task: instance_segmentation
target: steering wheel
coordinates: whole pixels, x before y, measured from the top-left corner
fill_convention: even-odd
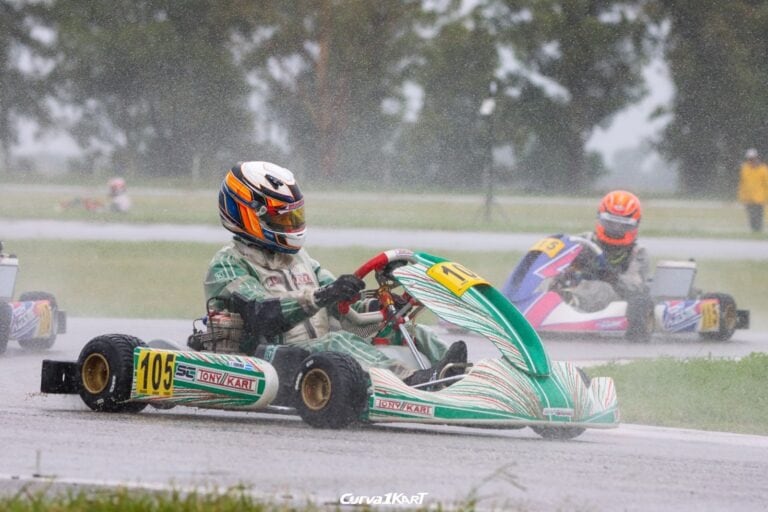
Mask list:
[[[363,321],[367,323],[385,320],[388,307],[395,304],[395,298],[405,301],[411,300],[403,296],[394,294],[392,290],[396,285],[391,273],[395,268],[416,261],[412,251],[404,249],[392,249],[378,254],[359,267],[354,273],[356,277],[363,279],[372,272],[376,272],[376,280],[379,285],[376,291],[376,297],[381,305],[380,310],[368,313],[358,313],[350,308],[351,301],[340,301],[337,308],[341,314],[349,316],[356,321]]]
[[[594,279],[598,278],[597,271],[605,266],[605,255],[603,249],[595,242],[587,238],[579,236],[569,236],[569,240],[580,244],[582,248],[582,252],[572,261],[570,265],[563,273],[556,277],[553,283],[552,288],[559,291],[565,291],[577,285],[582,279]]]

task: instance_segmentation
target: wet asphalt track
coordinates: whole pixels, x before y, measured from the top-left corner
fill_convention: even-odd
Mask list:
[[[256,495],[301,504],[306,499],[336,505],[342,496],[411,495],[425,492],[427,501],[455,504],[477,496],[480,508],[503,510],[764,510],[768,497],[768,438],[764,437],[623,425],[616,430],[590,430],[572,442],[543,441],[529,430],[478,430],[454,427],[371,426],[342,431],[314,430],[293,417],[206,411],[179,408],[169,411],[146,410],[138,415],[97,414],[86,409],[77,396],[38,395],[41,358],[74,359],[85,341],[104,332],[124,332],[149,340],[160,337],[182,343],[191,329],[188,321],[71,318],[67,335],[61,336],[51,350],[42,354],[22,352],[13,341],[0,361],[0,493],[14,492],[24,486],[67,489],[106,485],[208,490],[244,484]],[[658,355],[740,355],[766,348],[763,335],[741,331],[730,344],[702,344],[694,339],[658,340],[643,346],[625,346],[621,340],[594,340],[588,343],[565,339],[546,341],[553,359],[576,359],[587,365],[591,360]],[[469,338],[471,359],[493,356],[492,345]]]

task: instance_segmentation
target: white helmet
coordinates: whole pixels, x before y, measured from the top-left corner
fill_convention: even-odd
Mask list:
[[[749,148],[746,152],[745,156],[747,160],[748,159],[758,158],[758,151],[754,148]]]
[[[235,165],[226,175],[222,183],[219,195],[219,210],[221,222],[224,227],[247,242],[276,252],[295,253],[299,251],[304,242],[306,232],[304,216],[304,199],[291,171],[269,162],[251,161]]]

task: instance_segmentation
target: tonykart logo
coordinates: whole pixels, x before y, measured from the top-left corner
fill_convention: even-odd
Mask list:
[[[390,492],[382,495],[361,495],[357,496],[351,493],[346,493],[341,496],[339,501],[341,505],[414,505],[419,506],[423,504],[424,498],[429,494],[425,492],[415,493],[417,494],[409,495],[403,493]]]
[[[417,415],[430,417],[434,416],[434,410],[432,406],[428,405],[404,401],[399,400],[376,398],[374,404],[374,408],[385,410],[394,411]]]
[[[198,368],[197,374],[195,380],[197,382],[240,391],[251,392],[255,392],[257,385],[256,379],[249,378],[224,372],[208,370],[209,369]]]

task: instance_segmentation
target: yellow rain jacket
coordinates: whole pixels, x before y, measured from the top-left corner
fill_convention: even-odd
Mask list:
[[[768,165],[761,163],[754,165],[749,162],[744,162],[741,167],[738,191],[738,201],[744,204],[765,204],[768,199]]]

